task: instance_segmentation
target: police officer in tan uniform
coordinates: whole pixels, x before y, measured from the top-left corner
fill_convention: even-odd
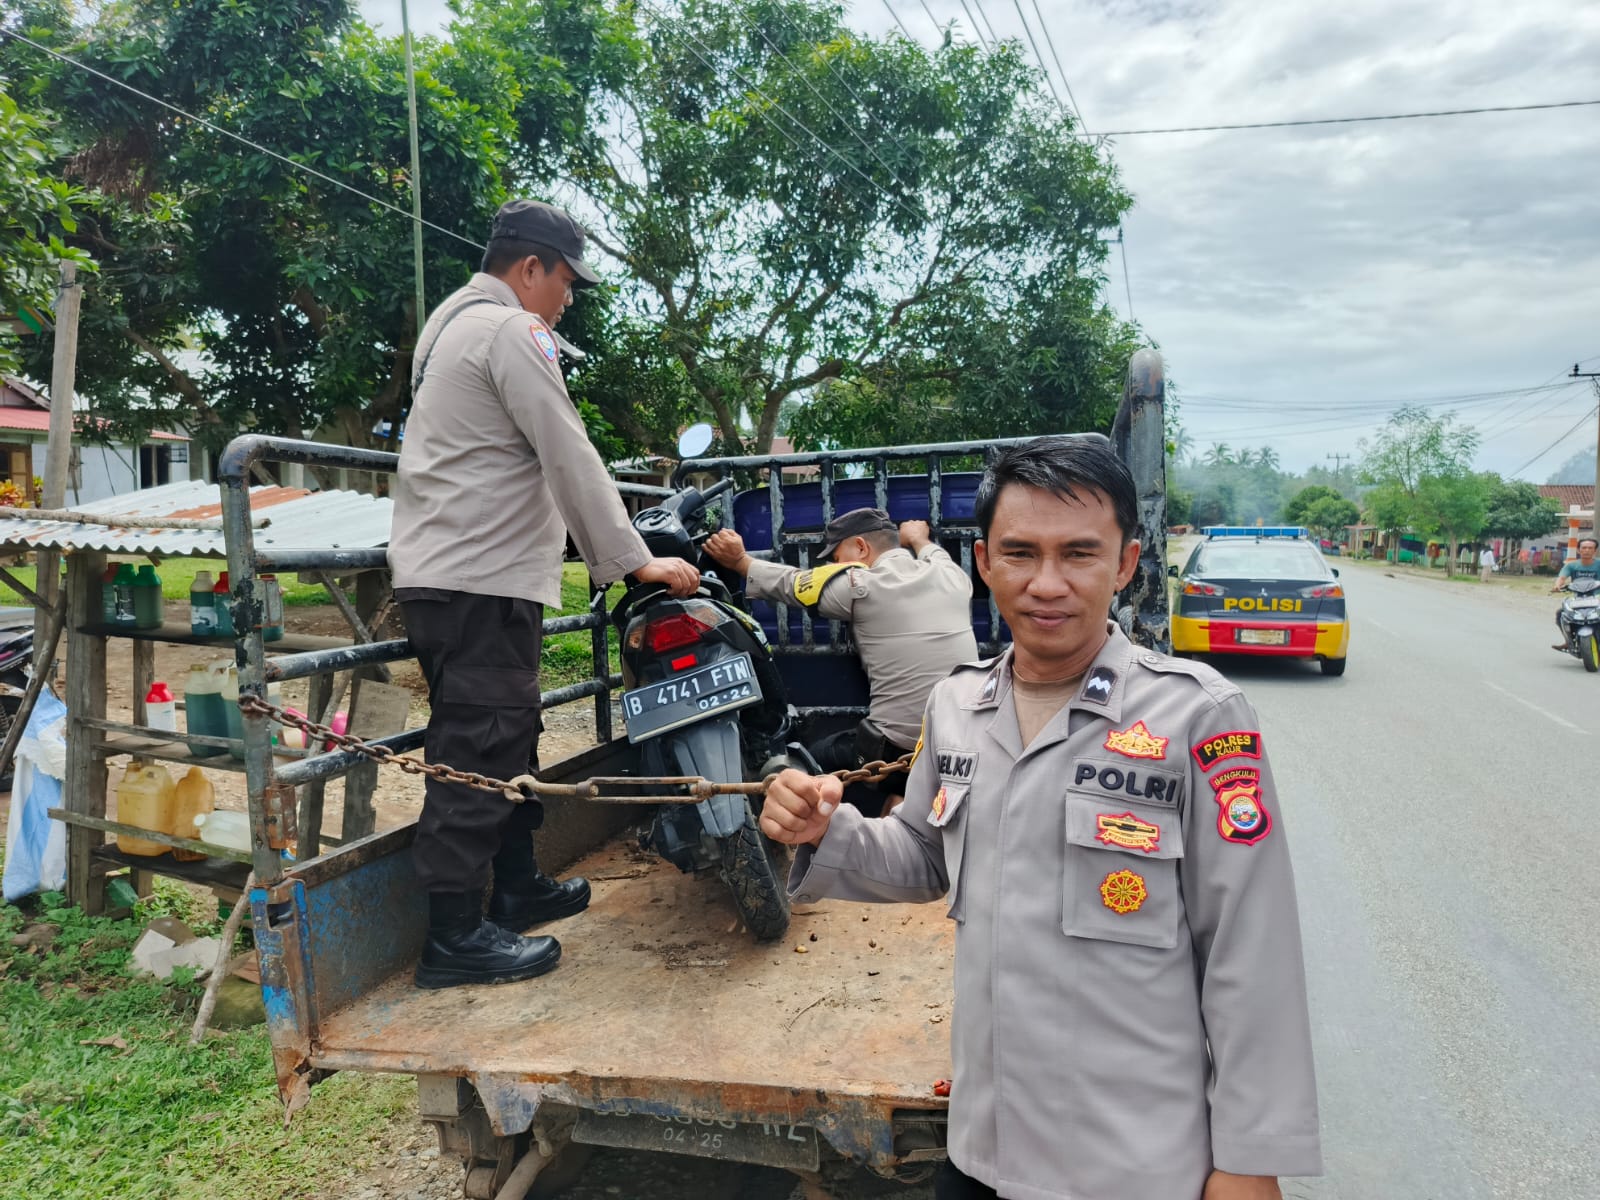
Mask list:
[[[785,771],[769,791],[760,822],[767,835],[800,846],[790,882],[796,898],[908,902],[945,898],[957,927],[949,1160],[935,1188],[938,1200],[1277,1200],[1277,1177],[1321,1173],[1318,1119],[1299,928],[1282,813],[1255,713],[1237,688],[1208,667],[1137,649],[1106,616],[1114,594],[1130,581],[1138,560],[1135,484],[1102,437],[1045,438],[1001,453],[979,489],[977,563],[1013,633],[1013,646],[998,659],[960,669],[934,689],[905,802],[885,821],[866,821],[840,801],[838,781]]]
[[[931,537],[926,521],[896,522],[882,509],[864,508],[845,512],[826,525],[820,565],[805,569],[751,557],[738,534],[728,528],[713,534],[704,547],[713,559],[746,577],[746,592],[752,597],[805,606],[829,620],[848,621],[870,685],[869,716],[858,727],[824,739],[811,749],[825,770],[853,768],[867,761],[897,757],[915,747],[929,691],[956,666],[977,659],[978,650],[971,626],[971,579]]]
[[[598,584],[628,575],[668,585],[674,595],[691,595],[700,582],[696,568],[681,560],[653,558],[636,532],[565,388],[553,328],[576,288],[599,282],[583,261],[584,234],[568,213],[539,202],[519,199],[501,206],[480,271],[431,313],[413,356],[413,395],[395,485],[389,561],[410,638],[429,686],[431,710],[426,743],[427,760],[507,779],[536,763],[543,605],[559,605],[562,557],[569,532]],[[540,806],[429,778],[413,849],[418,881],[429,894],[429,931],[415,979],[423,987],[526,979],[555,967],[561,950],[554,938],[518,936],[529,925],[581,912],[590,899],[584,879],[558,882],[537,870],[532,835],[541,818]],[[486,921],[482,911],[492,866],[494,890]]]

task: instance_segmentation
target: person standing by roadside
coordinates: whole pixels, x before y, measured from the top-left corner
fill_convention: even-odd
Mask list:
[[[397,599],[429,690],[431,710],[425,745],[428,761],[510,779],[537,762],[543,607],[560,603],[562,556],[569,531],[597,584],[631,574],[686,597],[700,584],[697,569],[678,558],[653,558],[636,532],[565,388],[553,328],[577,289],[600,282],[583,260],[584,231],[566,212],[535,200],[514,200],[500,207],[480,271],[429,315],[412,359],[413,404],[407,418],[395,487],[389,558]],[[532,834],[542,821],[542,806],[429,778],[413,849],[419,884],[428,894],[428,931],[415,982],[427,988],[528,979],[556,967],[561,949],[554,938],[518,936],[535,923],[572,915],[586,908],[591,890],[584,879],[555,880],[537,870]],[[483,905],[492,867],[494,889],[486,920]]]
[[[760,821],[766,835],[798,847],[790,881],[796,900],[930,901],[944,895],[956,925],[949,1158],[935,1185],[936,1200],[1279,1200],[1278,1177],[1322,1172],[1309,1020],[1292,870],[1275,786],[1254,711],[1238,689],[1209,667],[1136,648],[1107,617],[1113,598],[1138,569],[1137,498],[1133,480],[1103,437],[1044,437],[999,454],[978,489],[976,563],[1015,639],[999,658],[959,669],[933,689],[905,800],[886,821],[868,821],[840,802],[839,781],[786,770],[770,786]]]
[[[1479,556],[1479,576],[1480,582],[1487,583],[1498,565],[1495,553],[1492,547],[1485,545],[1481,550]]]

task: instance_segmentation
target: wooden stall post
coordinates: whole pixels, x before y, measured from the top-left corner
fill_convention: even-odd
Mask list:
[[[97,752],[97,737],[76,723],[86,719],[104,720],[106,713],[106,645],[104,639],[82,630],[99,622],[99,588],[107,557],[101,552],[77,551],[67,554],[67,688],[68,731],[64,805],[69,812],[103,819],[106,815],[107,769],[104,759]],[[105,841],[104,833],[69,823],[67,834],[67,884],[69,901],[92,915],[104,910],[103,868],[91,855]]]

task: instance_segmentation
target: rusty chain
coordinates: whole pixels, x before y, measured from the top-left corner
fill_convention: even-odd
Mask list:
[[[534,797],[559,797],[634,803],[699,801],[718,794],[757,796],[764,795],[775,774],[757,782],[722,783],[699,777],[650,777],[642,776],[596,777],[574,784],[547,783],[527,773],[508,781],[458,769],[444,763],[428,763],[347,733],[342,733],[252,694],[238,699],[243,714],[263,716],[305,733],[307,748],[319,743],[355,753],[382,764],[397,765],[402,771],[505,796],[517,804]],[[895,774],[909,770],[915,752],[909,752],[894,760],[875,760],[858,767],[830,773],[844,783],[879,783]],[[608,792],[607,788],[663,787],[683,788],[682,793],[655,795]]]

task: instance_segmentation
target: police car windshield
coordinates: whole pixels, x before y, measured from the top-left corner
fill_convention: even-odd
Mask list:
[[[1319,552],[1305,543],[1276,543],[1252,540],[1244,542],[1207,544],[1200,547],[1189,573],[1208,577],[1268,579],[1281,578],[1299,578],[1320,579],[1328,576],[1328,570]]]

